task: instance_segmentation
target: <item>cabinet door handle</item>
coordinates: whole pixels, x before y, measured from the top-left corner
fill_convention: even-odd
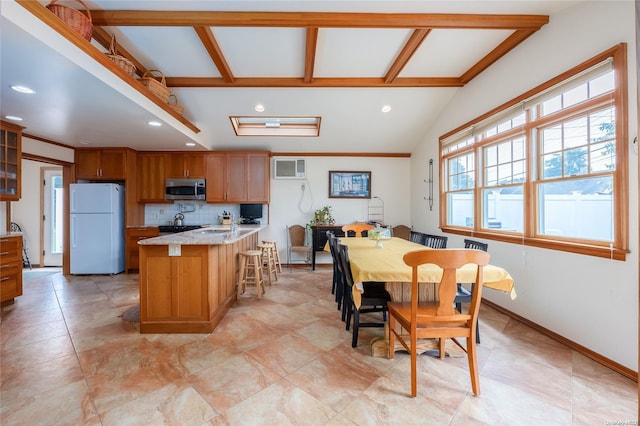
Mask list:
[[[1,252],[0,255],[3,256],[10,254],[10,252],[6,251],[8,252]]]
[[[11,278],[9,277],[2,277],[0,280],[0,282],[3,281],[9,280]]]

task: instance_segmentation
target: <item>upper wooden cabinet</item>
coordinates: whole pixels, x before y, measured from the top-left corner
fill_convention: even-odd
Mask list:
[[[0,201],[15,201],[20,199],[21,195],[21,159],[22,155],[21,148],[21,140],[23,127],[6,122],[0,120]]]
[[[126,179],[126,150],[119,148],[109,149],[111,148],[105,148],[101,149],[75,149],[75,167],[77,179],[106,180],[122,180]]]
[[[165,183],[167,155],[162,153],[152,153],[140,152],[137,156],[137,162],[138,166],[137,173],[138,178],[137,199],[140,202],[159,202],[164,203]]]
[[[205,178],[206,174],[205,170],[205,157],[203,153],[177,153],[167,155],[167,178]]]
[[[215,152],[207,155],[206,174],[207,187],[206,192],[206,201],[214,203],[269,203],[269,152]]]

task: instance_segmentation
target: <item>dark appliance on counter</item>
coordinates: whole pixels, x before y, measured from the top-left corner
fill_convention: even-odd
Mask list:
[[[205,179],[166,179],[165,184],[165,200],[205,200],[206,194],[206,183]]]
[[[158,228],[160,235],[164,235],[176,233],[189,231],[201,228],[201,225],[160,225]]]
[[[262,211],[264,206],[261,204],[240,204],[240,215],[242,224],[260,224],[260,220],[263,216]]]

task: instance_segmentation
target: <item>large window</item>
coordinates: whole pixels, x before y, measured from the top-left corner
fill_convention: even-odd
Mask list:
[[[626,45],[619,45],[586,62],[440,138],[442,181],[442,205],[441,228],[448,232],[477,236],[623,260],[628,249],[628,233],[627,120]]]

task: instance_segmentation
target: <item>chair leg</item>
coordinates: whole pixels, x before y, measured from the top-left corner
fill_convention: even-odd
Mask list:
[[[353,309],[353,316],[354,322],[353,326],[352,345],[353,348],[357,347],[358,338],[359,324],[359,310],[357,309]]]
[[[439,357],[442,359],[444,359],[446,355],[445,347],[446,343],[446,338],[440,338],[439,341]]]
[[[414,333],[410,336],[411,344],[411,349],[410,353],[411,357],[411,396],[416,398],[417,394],[417,337]]]
[[[476,352],[476,342],[471,338],[467,338],[467,353],[470,375],[471,382],[472,388],[474,395],[480,395],[479,377],[477,361]]]
[[[479,324],[479,320],[477,320],[476,323],[476,343],[479,344],[480,344]]]
[[[392,359],[394,358],[395,346],[395,335],[393,331],[391,331],[395,329],[395,318],[391,315],[389,315],[388,328],[388,336],[389,346],[388,359]]]

